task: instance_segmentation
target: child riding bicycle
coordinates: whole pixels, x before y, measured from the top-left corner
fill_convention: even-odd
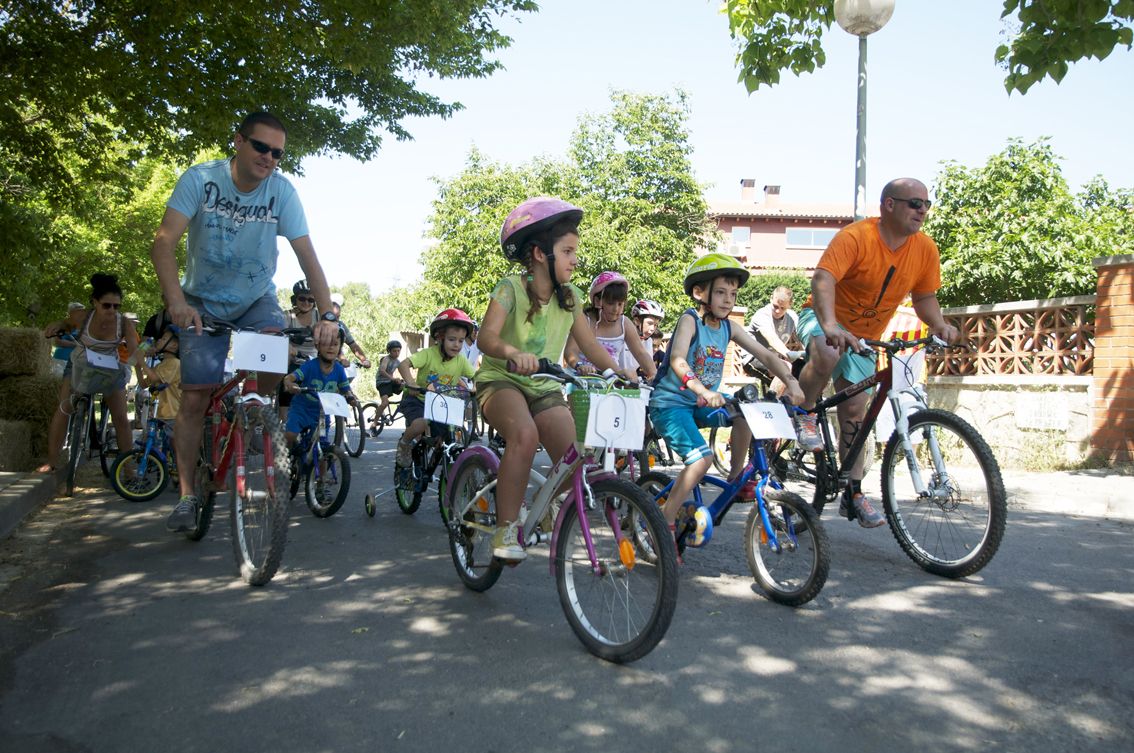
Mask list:
[[[339,359],[343,339],[341,328],[338,338],[317,348],[317,357],[307,361],[285,377],[283,387],[289,394],[297,395],[305,388],[313,388],[320,393],[341,393],[351,405],[357,405],[357,399],[351,390],[349,381]],[[289,449],[294,446],[299,435],[306,429],[316,425],[320,412],[319,399],[314,395],[306,394],[293,400],[287,417],[285,437]]]
[[[664,506],[664,516],[671,530],[675,530],[676,515],[712,464],[712,451],[699,429],[716,421],[709,415],[725,404],[725,396],[717,391],[723,374],[724,359],[730,341],[755,354],[768,369],[786,384],[786,396],[794,403],[802,402],[803,394],[787,363],[759,343],[742,328],[733,329],[727,319],[735,304],[737,292],[748,280],[749,272],[732,257],[718,253],[710,253],[694,261],[686,271],[684,290],[698,305],[700,316],[691,308],[680,316],[671,340],[669,350],[655,381],[649,411],[654,426],[685,463]],[[733,422],[730,481],[738,477],[745,467],[751,434],[743,418]],[[740,490],[740,499],[754,499],[755,480]]]
[[[415,380],[410,367],[417,369],[416,382],[422,390],[433,384],[456,387],[472,379],[475,373],[473,368],[460,351],[473,326],[471,318],[460,309],[450,308],[440,312],[431,323],[429,329],[431,339],[436,341],[437,347],[424,348],[398,365],[398,372],[407,383]],[[411,449],[413,441],[430,430],[430,422],[424,418],[424,398],[413,394],[406,394],[401,404],[407,427],[398,443],[396,458],[396,477],[400,484],[407,483],[411,462]]]

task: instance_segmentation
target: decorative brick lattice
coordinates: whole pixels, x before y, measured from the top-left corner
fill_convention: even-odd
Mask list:
[[[962,341],[971,347],[969,351],[951,351],[945,354],[930,356],[927,362],[930,375],[937,376],[1013,375],[1092,375],[1095,346],[1095,295],[947,309],[943,311],[947,319],[960,329]]]

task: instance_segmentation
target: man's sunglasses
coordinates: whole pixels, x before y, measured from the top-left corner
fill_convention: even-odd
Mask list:
[[[255,151],[261,154],[266,154],[270,153],[273,159],[280,160],[284,154],[284,149],[278,148],[273,148],[267,144],[258,140],[252,138],[246,137],[246,139],[251,145]]]
[[[889,197],[896,202],[902,202],[908,205],[911,209],[918,210],[923,208],[928,209],[932,207],[932,200],[925,200],[918,198],[909,198]]]

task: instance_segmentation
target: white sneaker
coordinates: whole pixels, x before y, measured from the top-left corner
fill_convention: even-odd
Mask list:
[[[526,552],[519,542],[516,522],[505,526],[497,527],[492,538],[492,555],[497,558],[509,562],[519,562],[527,558]]]

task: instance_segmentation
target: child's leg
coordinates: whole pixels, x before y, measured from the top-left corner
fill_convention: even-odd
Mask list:
[[[285,438],[287,446],[290,448],[294,447],[297,441],[298,435],[297,433],[290,431],[285,431]]]
[[[736,479],[741,473],[747,463],[748,453],[752,439],[751,430],[743,418],[738,417],[733,423],[731,431],[731,460],[729,480]]]
[[[502,526],[515,521],[519,512],[540,438],[540,433],[536,423],[529,411],[527,400],[519,390],[502,387],[492,394],[482,407],[486,420],[506,440],[506,451],[501,460],[497,484],[497,525]]]
[[[673,525],[680,509],[690,498],[693,488],[701,481],[712,465],[711,457],[703,457],[686,465],[678,475],[663,508],[663,513],[668,524]]]
[[[418,418],[413,420],[404,432],[397,445],[396,464],[405,467],[410,466],[412,461],[411,454],[411,445],[414,440],[424,434],[428,426],[428,422],[423,418]]]
[[[712,452],[698,427],[693,408],[689,407],[652,408],[650,412],[653,425],[675,453],[681,457],[685,464],[667,498],[663,510],[667,523],[673,525],[683,504],[689,500],[693,489],[701,480],[712,465]]]

